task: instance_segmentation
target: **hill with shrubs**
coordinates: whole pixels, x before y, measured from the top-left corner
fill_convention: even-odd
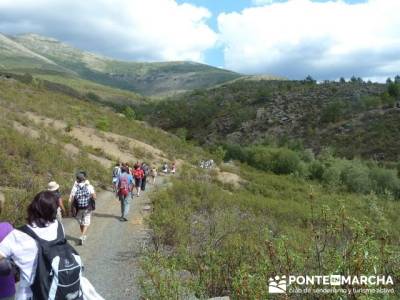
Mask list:
[[[50,75],[57,80],[62,80],[65,76],[70,77],[74,80],[85,79],[101,84],[142,94],[148,96],[159,96],[178,93],[199,88],[205,88],[241,77],[241,74],[203,64],[186,61],[145,63],[146,62],[133,62],[116,60],[75,48],[53,38],[41,36],[36,34],[28,34],[16,36],[7,36],[0,33],[0,70],[5,70],[13,72]]]
[[[151,214],[146,221],[153,235],[141,254],[142,292],[145,299],[204,299],[226,295],[233,299],[270,299],[267,282],[271,276],[300,274],[381,275],[392,276],[395,286],[380,286],[391,289],[386,299],[397,299],[400,292],[400,238],[399,234],[400,186],[398,157],[400,113],[397,104],[400,93],[398,80],[383,84],[367,83],[355,78],[351,81],[317,83],[310,79],[302,81],[240,79],[208,89],[199,89],[161,101],[152,100],[128,91],[97,83],[57,68],[50,73],[46,66],[45,72],[1,71],[0,79],[0,220],[10,220],[15,226],[23,223],[27,204],[51,179],[59,182],[66,200],[76,171],[85,169],[97,190],[109,187],[112,166],[121,156],[133,161],[142,160],[156,166],[165,161],[180,161],[177,174],[168,177],[168,183],[151,194]],[[352,284],[343,284],[344,293],[315,295],[314,299],[382,299],[380,294],[354,294]],[[47,62],[45,56],[38,57],[24,49],[22,54],[35,63],[31,70]],[[199,168],[199,161],[213,159],[217,164],[211,169]],[[297,295],[287,295],[296,300]]]
[[[235,145],[264,144],[273,141],[298,140],[305,148],[309,148],[319,154],[323,148],[331,147],[338,156],[349,158],[360,157],[367,159],[394,161],[398,159],[399,139],[398,125],[400,121],[400,78],[386,84],[364,82],[360,79],[354,78],[350,81],[316,83],[312,80],[296,81],[239,80],[206,90],[198,90],[160,102],[148,104],[140,108],[142,112],[150,122],[175,133],[185,139],[192,140],[211,147],[217,145]]]

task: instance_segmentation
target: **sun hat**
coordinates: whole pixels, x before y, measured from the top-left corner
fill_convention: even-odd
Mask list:
[[[56,183],[58,182],[52,181],[48,183],[47,190],[50,191],[54,191],[58,190],[60,186],[58,186],[60,185]]]

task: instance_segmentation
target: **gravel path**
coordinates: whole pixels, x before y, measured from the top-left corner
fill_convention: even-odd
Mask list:
[[[77,245],[80,234],[78,223],[74,219],[68,218],[63,221],[67,238],[80,254],[83,260],[85,267],[84,277],[87,277],[96,289],[106,300],[127,300],[140,299],[138,284],[138,279],[140,275],[139,260],[145,246],[149,240],[150,232],[146,227],[143,220],[148,211],[149,202],[148,193],[161,185],[163,179],[159,177],[155,187],[148,184],[146,191],[142,193],[140,197],[135,197],[131,202],[130,214],[128,218],[128,222],[119,222],[120,206],[119,202],[113,193],[107,191],[99,193],[96,203],[96,210],[92,216],[92,223],[88,231],[88,237],[86,243],[82,246]]]

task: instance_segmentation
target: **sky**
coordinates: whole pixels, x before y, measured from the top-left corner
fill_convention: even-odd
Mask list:
[[[30,32],[53,37],[76,47],[118,59],[140,61],[161,61],[188,60],[200,62],[246,74],[272,74],[294,79],[302,79],[309,75],[320,80],[355,76],[376,81],[383,81],[400,73],[400,19],[398,15],[400,8],[400,0],[120,0],[0,0],[0,32],[13,35]]]

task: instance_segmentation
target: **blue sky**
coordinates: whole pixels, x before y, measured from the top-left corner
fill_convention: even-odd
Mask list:
[[[400,8],[400,0],[212,0],[49,0],[0,0],[0,32],[13,35],[31,32],[58,39],[75,47],[117,59],[136,61],[168,61],[187,60],[205,63],[245,74],[272,74],[294,79],[303,79],[309,74],[320,80],[354,76],[381,81],[400,73],[400,19],[398,15]]]
[[[213,30],[218,31],[218,27],[217,18],[219,14],[224,13],[235,12],[239,12],[247,8],[254,6],[254,1],[250,0],[191,0],[187,1],[183,0],[176,1],[181,4],[186,2],[209,9],[213,16],[206,22]],[[210,49],[205,52],[205,62],[212,65],[217,66],[224,66],[224,62],[223,49],[220,47],[217,47]],[[366,2],[366,0],[345,0],[344,2],[351,4],[355,4],[359,3]],[[327,2],[331,0],[315,0],[312,2]],[[277,0],[273,3],[286,2],[286,0]]]

